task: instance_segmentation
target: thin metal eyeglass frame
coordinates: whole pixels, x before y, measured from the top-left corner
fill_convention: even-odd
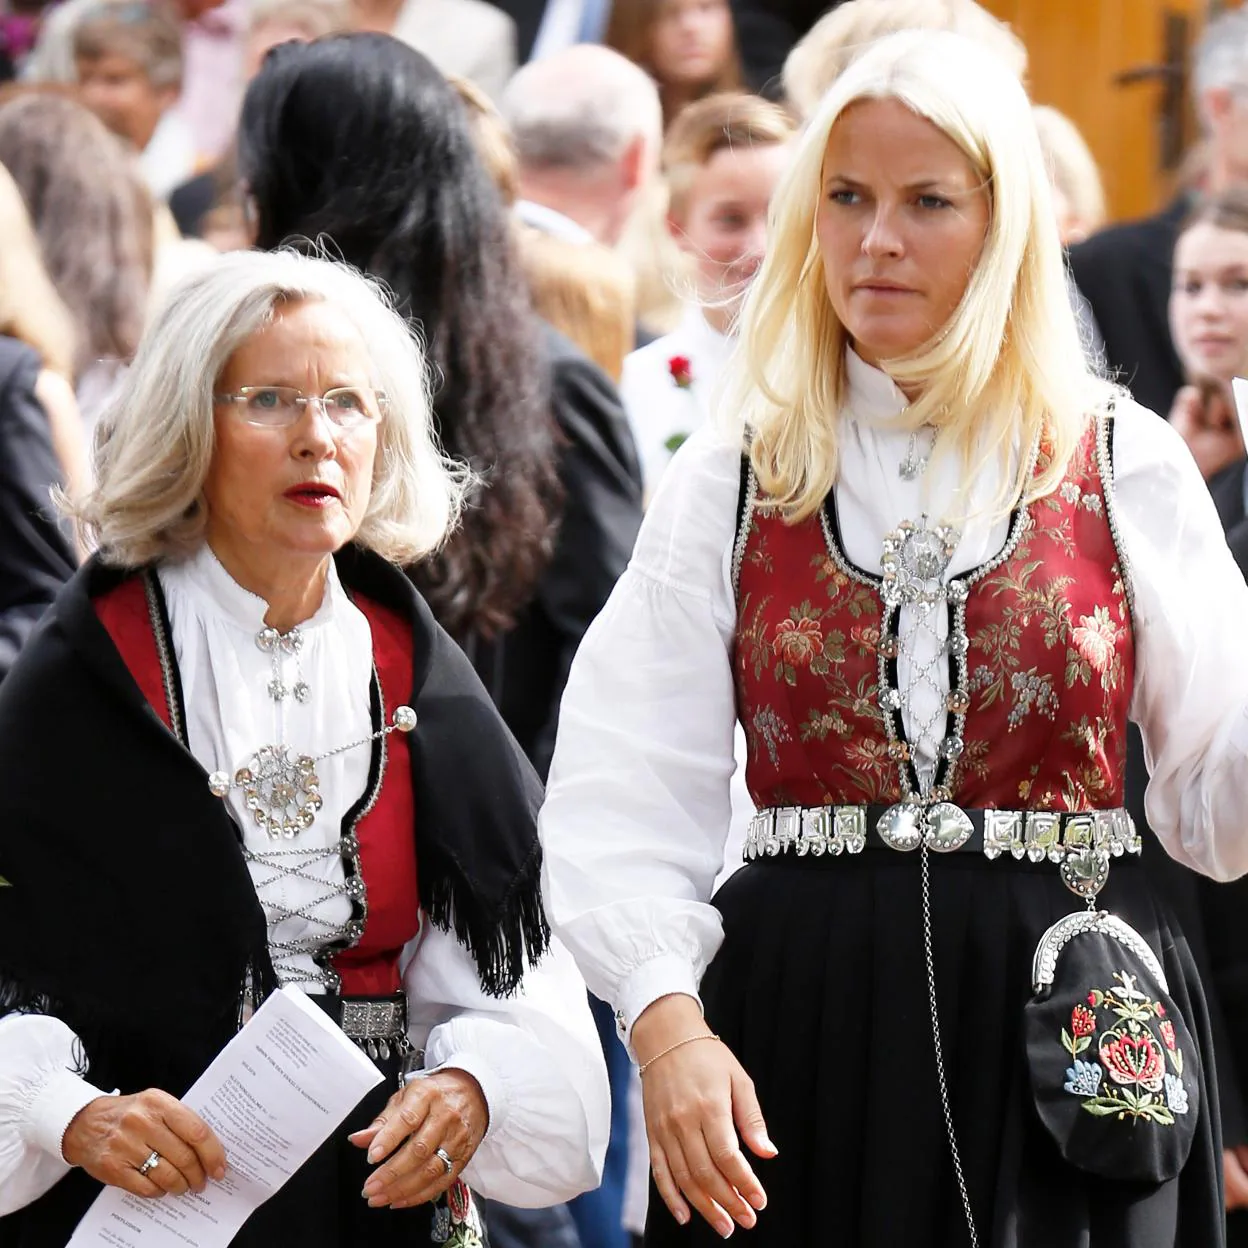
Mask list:
[[[378,422],[387,410],[388,397],[384,392],[365,387],[353,386],[333,387],[319,396],[305,394],[296,387],[271,385],[244,386],[234,393],[213,393],[213,403],[237,405],[244,404],[258,392],[270,391],[291,393],[297,396],[292,401],[295,413],[285,420],[256,420],[244,413],[243,419],[254,426],[268,428],[287,428],[295,424],[308,404],[317,404],[321,412],[331,423],[340,428],[356,427],[369,421]],[[357,409],[360,419],[343,422],[330,411],[327,401],[331,395],[345,392],[354,393],[364,396],[371,393],[377,406],[375,414],[364,407]],[[285,410],[280,407],[272,410],[276,413]]]

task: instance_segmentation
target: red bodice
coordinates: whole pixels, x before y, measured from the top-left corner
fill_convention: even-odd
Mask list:
[[[364,930],[358,943],[338,954],[332,963],[342,979],[341,990],[344,995],[388,995],[402,988],[398,962],[403,947],[418,932],[420,920],[415,841],[415,807],[408,733],[392,732],[386,738],[387,762],[377,800],[356,826],[362,874],[366,885],[367,913]],[[396,706],[411,703],[413,683],[411,629],[398,614],[358,595],[353,600],[371,624],[374,660],[387,717],[392,715]]]
[[[365,926],[358,941],[332,958],[333,967],[341,976],[341,993],[347,996],[378,996],[394,994],[402,987],[398,961],[403,947],[419,931],[420,907],[417,880],[414,795],[408,734],[393,732],[386,737],[387,761],[375,799],[355,825],[366,898]],[[166,698],[160,661],[142,580],[134,576],[95,601],[96,612],[139,688],[164,725],[172,729],[172,714]],[[387,714],[411,701],[413,684],[411,631],[399,614],[356,595],[355,603],[370,622],[374,661]]]
[[[1133,638],[1121,563],[1111,526],[1101,465],[1109,460],[1102,425],[1090,425],[1058,489],[1016,513],[1004,551],[967,578],[966,622],[970,703],[963,731],[965,747],[947,782],[961,807],[1077,811],[1121,806],[1127,715],[1133,680]],[[793,526],[761,507],[755,507],[740,572],[734,664],[738,709],[748,741],[747,784],[758,806],[893,803],[902,797],[898,765],[889,755],[884,721],[876,699],[882,604],[878,579],[857,574],[838,549],[834,558],[818,516]]]

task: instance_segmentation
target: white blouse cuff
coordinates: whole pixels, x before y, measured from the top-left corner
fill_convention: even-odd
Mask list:
[[[472,1076],[480,1086],[487,1107],[488,1121],[482,1144],[492,1139],[502,1127],[506,1120],[510,1109],[510,1097],[505,1081],[491,1064],[475,1052],[456,1050],[438,1057],[436,1065],[428,1068],[421,1074],[425,1078],[449,1069],[460,1070]]]
[[[59,1070],[52,1073],[30,1102],[22,1127],[22,1135],[26,1142],[63,1161],[62,1145],[64,1136],[73,1119],[86,1105],[102,1096],[108,1095],[71,1071]]]
[[[635,1060],[631,1045],[631,1033],[636,1020],[649,1005],[664,996],[682,994],[692,997],[702,1009],[694,968],[686,958],[674,953],[664,953],[642,963],[623,979],[616,994],[614,1017],[619,1037]]]

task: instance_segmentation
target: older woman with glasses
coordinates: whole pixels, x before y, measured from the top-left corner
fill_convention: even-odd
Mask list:
[[[404,323],[354,270],[290,253],[232,255],[181,285],[158,316],[101,428],[95,489],[76,510],[99,552],[67,588],[3,687],[0,710],[0,922],[0,1241],[41,1248],[63,1245],[103,1184],[155,1199],[198,1190],[227,1173],[231,1160],[207,1125],[177,1100],[263,997],[279,985],[300,985],[359,1043],[388,1078],[240,1233],[236,1245],[480,1244],[482,1232],[467,1184],[514,1204],[557,1203],[598,1182],[609,1112],[601,1053],[576,970],[550,939],[539,894],[538,782],[464,658],[399,568],[434,551],[455,523],[468,474],[441,454],[432,435],[425,364]],[[352,1022],[369,1003],[367,1034]]]

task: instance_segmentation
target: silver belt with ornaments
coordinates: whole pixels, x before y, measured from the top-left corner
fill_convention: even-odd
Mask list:
[[[990,809],[966,811],[950,801],[933,803],[902,802],[890,805],[841,805],[772,807],[761,810],[750,820],[743,853],[746,862],[783,856],[819,858],[883,848],[906,853],[923,845],[936,853],[977,852],[992,860],[1002,857],[1057,864],[1069,889],[1084,899],[1094,898],[1106,882],[1110,858],[1141,854],[1141,841],[1129,812],[1122,808],[1076,813]]]

